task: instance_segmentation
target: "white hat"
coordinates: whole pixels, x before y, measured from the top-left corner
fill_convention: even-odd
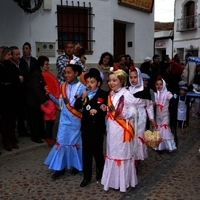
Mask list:
[[[179,89],[189,90],[188,89],[186,86],[179,86]]]
[[[181,81],[178,83],[179,87],[184,86],[188,85],[187,84],[186,82],[182,80],[183,81]]]
[[[143,73],[141,73],[142,79],[145,80],[149,80],[150,78],[147,74]]]
[[[145,57],[144,62],[148,62],[153,60],[152,59],[151,57]]]

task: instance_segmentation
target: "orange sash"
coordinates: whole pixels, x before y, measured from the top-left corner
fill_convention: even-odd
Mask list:
[[[124,119],[118,119],[116,118],[115,120],[115,115],[116,111],[112,103],[111,96],[110,94],[108,97],[108,106],[109,110],[107,114],[108,118],[113,119],[124,129],[123,138],[123,142],[130,141],[133,139],[135,133],[134,130],[133,125],[132,127],[131,123]]]
[[[75,108],[71,106],[69,102],[65,103],[66,107],[72,114],[81,119],[82,117],[82,113],[81,112],[76,110]],[[66,82],[62,84],[61,87],[61,92],[63,99],[68,99],[67,96],[66,92],[67,84]]]

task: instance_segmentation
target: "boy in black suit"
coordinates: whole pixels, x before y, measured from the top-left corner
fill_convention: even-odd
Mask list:
[[[86,82],[87,89],[83,92],[82,96],[77,98],[75,105],[75,108],[80,109],[81,107],[83,108],[82,125],[82,134],[83,156],[83,168],[84,178],[79,187],[85,187],[90,181],[92,177],[92,165],[93,155],[96,162],[96,181],[100,180],[102,175],[104,165],[103,144],[103,136],[105,132],[105,120],[106,112],[101,109],[101,106],[107,104],[107,99],[108,93],[100,89],[100,87],[103,81],[100,73],[96,68],[91,68],[88,73],[84,74],[84,78]]]

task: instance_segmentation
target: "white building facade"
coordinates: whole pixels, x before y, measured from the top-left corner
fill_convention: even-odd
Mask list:
[[[200,0],[175,0],[175,10],[174,17],[175,15],[174,24],[174,47],[173,45],[174,50],[174,54],[179,53],[179,54],[183,60],[186,53],[190,52],[195,56],[200,56],[199,50],[200,42]]]
[[[26,13],[13,1],[9,0],[0,0],[0,10],[1,14],[0,23],[1,28],[0,45],[9,46],[15,45],[21,49],[24,42],[29,42],[32,46],[32,55],[36,57],[40,55],[47,55],[50,59],[50,63],[55,64],[57,58],[61,52],[63,43],[68,40],[72,40],[76,43],[81,43],[86,50],[87,64],[97,64],[102,53],[107,51],[114,55],[115,57],[120,54],[129,54],[133,59],[135,63],[143,63],[144,57],[153,55],[154,31],[154,13],[153,5],[154,1],[147,0],[141,1],[141,5],[134,5],[127,0],[78,0],[69,1],[55,0],[43,0],[42,6],[35,12],[31,14]]]
[[[160,57],[161,58],[166,55],[169,55],[170,58],[174,57],[173,56],[173,30],[162,30],[164,31],[159,31],[154,33],[155,44],[154,42],[155,55],[156,54],[158,54]]]

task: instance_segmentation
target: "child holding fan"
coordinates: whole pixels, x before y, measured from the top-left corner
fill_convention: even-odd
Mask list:
[[[44,163],[50,167],[48,168],[56,171],[52,176],[53,180],[58,178],[65,173],[65,168],[69,169],[73,166],[73,170],[72,172],[74,175],[78,173],[78,169],[80,172],[82,169],[82,152],[81,127],[81,121],[82,113],[78,110],[74,108],[74,104],[76,100],[76,96],[82,94],[85,86],[77,80],[77,76],[81,76],[80,75],[82,71],[82,67],[78,65],[73,59],[65,68],[65,77],[66,81],[61,86],[61,91],[62,97],[60,101],[50,94],[50,98],[55,102],[60,105],[61,110],[56,144],[53,147],[46,159]]]

